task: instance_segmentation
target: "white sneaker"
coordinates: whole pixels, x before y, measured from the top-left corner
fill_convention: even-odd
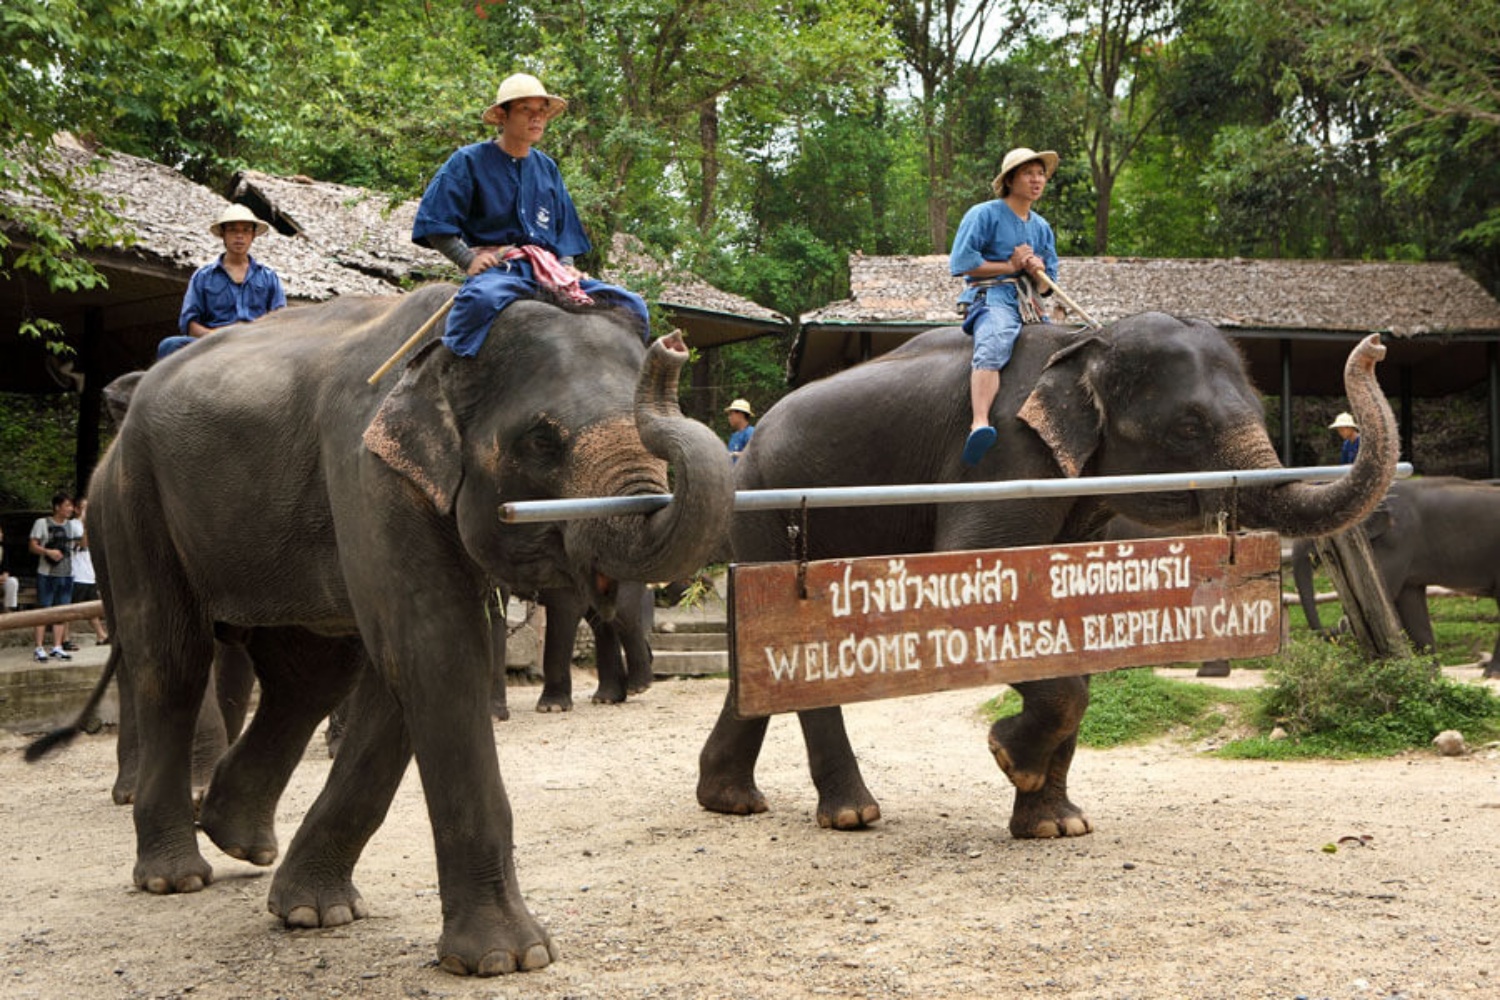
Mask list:
[[[38,662],[46,663],[48,659],[48,656],[44,648],[40,647],[37,647],[34,652],[34,659]]]
[[[70,661],[72,658],[71,654],[65,650],[60,646],[55,646],[51,652],[51,657],[63,660]]]

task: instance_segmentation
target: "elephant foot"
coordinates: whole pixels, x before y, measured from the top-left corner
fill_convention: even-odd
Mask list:
[[[493,720],[502,722],[510,720],[510,713],[507,701],[501,700],[500,702],[492,701],[490,711]]]
[[[1036,793],[1045,786],[1053,747],[1038,747],[1035,742],[1017,738],[1022,716],[1011,716],[998,721],[992,726],[988,739],[989,748],[1000,768],[1020,793]]]
[[[114,804],[123,806],[133,804],[134,800],[134,783],[123,784],[117,780],[112,789],[111,794]]]
[[[697,799],[701,807],[707,810],[732,815],[747,815],[767,812],[770,808],[764,796],[751,780],[744,783],[713,780],[702,774],[697,787]]]
[[[858,795],[849,798],[821,796],[817,812],[817,820],[820,827],[825,829],[848,830],[862,829],[878,821],[881,817],[879,805],[861,785]]]
[[[139,888],[155,895],[198,892],[213,882],[212,869],[197,850],[195,839],[191,835],[184,845],[176,848],[159,847],[139,852],[133,873],[134,884]]]
[[[1080,809],[1069,800],[1065,792],[1053,784],[1039,792],[1017,791],[1009,828],[1012,836],[1018,839],[1046,839],[1087,835],[1093,831],[1092,824]]]
[[[573,710],[573,701],[570,694],[549,693],[545,688],[538,700],[535,710],[540,713],[554,713],[567,712]]]
[[[541,969],[558,959],[558,950],[547,932],[522,904],[486,914],[474,914],[466,919],[457,916],[447,919],[438,944],[439,967],[450,974],[487,977]]]
[[[622,684],[616,683],[601,683],[590,697],[591,702],[595,704],[621,704],[627,700],[627,693]]]
[[[200,810],[199,825],[217,847],[230,857],[262,867],[271,865],[280,854],[272,817],[261,818],[254,816],[239,802],[229,802],[221,806],[226,796],[210,794]]]
[[[309,879],[300,879],[287,865],[277,870],[267,901],[267,910],[282,920],[287,927],[308,928],[343,926],[368,916],[368,907],[350,880],[346,878],[321,880],[321,885]]]

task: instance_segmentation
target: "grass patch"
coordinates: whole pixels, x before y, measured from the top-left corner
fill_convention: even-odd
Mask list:
[[[1424,657],[1366,662],[1351,638],[1330,643],[1295,634],[1286,651],[1268,667],[1267,685],[1257,693],[1256,725],[1263,735],[1236,741],[1217,751],[1222,756],[1269,759],[1308,757],[1354,758],[1384,756],[1414,748],[1425,748],[1436,734],[1446,729],[1460,729],[1471,744],[1500,737],[1500,701],[1486,687],[1448,680]],[[1271,741],[1268,733],[1279,725],[1288,738]]]
[[[1203,739],[1241,728],[1256,712],[1256,691],[1228,690],[1156,676],[1150,668],[1136,668],[1093,675],[1091,680],[1089,707],[1080,726],[1079,744],[1097,749],[1148,742],[1167,734],[1176,734],[1185,739]],[[982,711],[990,722],[1020,712],[1021,698],[1011,689],[984,704]]]

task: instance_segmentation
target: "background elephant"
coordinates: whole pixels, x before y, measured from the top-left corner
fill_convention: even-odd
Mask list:
[[[1459,478],[1433,477],[1394,482],[1385,500],[1362,522],[1387,595],[1391,598],[1401,623],[1417,650],[1434,650],[1435,642],[1425,589],[1432,584],[1494,599],[1500,598],[1500,488]],[[1293,545],[1293,572],[1301,605],[1313,631],[1324,630],[1316,605],[1312,563],[1315,552],[1312,540],[1300,539]],[[1486,677],[1500,676],[1500,639],[1499,635],[1484,673]]]
[[[578,625],[586,619],[593,633],[598,686],[590,701],[602,704],[624,703],[628,695],[644,692],[653,683],[652,654],[649,639],[654,613],[653,593],[644,582],[621,582],[618,587],[613,618],[606,619],[591,603],[587,594],[572,589],[554,588],[540,592],[538,602],[547,609],[543,649],[544,688],[535,709],[540,712],[559,712],[572,710],[572,663]]]
[[[959,459],[968,423],[970,340],[957,329],[930,330],[889,354],[808,385],[787,396],[764,415],[736,473],[740,490],[1133,474],[1280,466],[1264,426],[1262,405],[1235,350],[1216,327],[1150,313],[1124,319],[1095,334],[1041,324],[1024,329],[991,414],[999,441],[972,472],[963,470]],[[1347,476],[1325,487],[1299,484],[1225,492],[1184,491],[956,504],[809,510],[807,515],[806,554],[811,559],[1046,544],[1090,539],[1117,513],[1158,528],[1199,529],[1223,510],[1236,513],[1241,524],[1306,535],[1334,531],[1363,517],[1387,488],[1396,460],[1395,422],[1372,373],[1384,349],[1371,337],[1352,353],[1345,373],[1350,402],[1365,432],[1360,457]],[[1017,791],[1009,829],[1020,838],[1089,833],[1090,823],[1067,796],[1066,780],[1087,698],[1086,677],[1018,683],[1024,710],[990,729],[989,747]],[[838,707],[799,713],[819,800],[816,814],[821,825],[853,829],[879,819],[879,806],[863,782]],[[708,809],[732,814],[767,809],[753,772],[767,727],[767,719],[738,720],[728,702],[700,755],[699,802]],[[802,514],[780,511],[737,515],[732,529],[735,557],[742,562],[793,559],[787,532]]]
[[[137,886],[159,893],[201,890],[213,874],[196,847],[188,751],[211,660],[215,622],[246,630],[262,698],[249,726],[217,766],[200,814],[201,828],[229,855],[267,865],[278,853],[273,821],[276,801],[318,722],[353,689],[349,730],[327,781],[271,882],[269,908],[291,926],[336,925],[365,914],[352,871],[414,755],[432,818],[444,917],[438,960],[449,971],[488,974],[542,966],[556,958],[552,941],[524,904],[515,876],[511,824],[489,720],[491,633],[484,602],[495,587],[588,589],[598,607],[611,609],[620,578],[686,576],[722,542],[732,501],[732,474],[719,439],[676,409],[677,374],[688,353],[675,334],[644,348],[636,325],[614,310],[571,311],[544,301],[517,302],[498,319],[477,357],[460,359],[436,342],[416,352],[399,378],[371,387],[366,379],[453,291],[436,285],[397,299],[347,299],[279,312],[248,326],[217,333],[158,364],[139,381],[123,425],[91,484],[91,527],[106,608],[133,684],[141,757],[135,804]],[[503,525],[496,511],[511,499],[665,493],[670,459],[675,502],[652,515],[545,524]]]

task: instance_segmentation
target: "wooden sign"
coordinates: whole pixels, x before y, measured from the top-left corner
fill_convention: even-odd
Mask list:
[[[729,572],[731,686],[737,714],[743,718],[869,700],[1155,664],[1270,655],[1280,648],[1280,543],[1276,533],[1258,532],[824,561],[732,565]]]

